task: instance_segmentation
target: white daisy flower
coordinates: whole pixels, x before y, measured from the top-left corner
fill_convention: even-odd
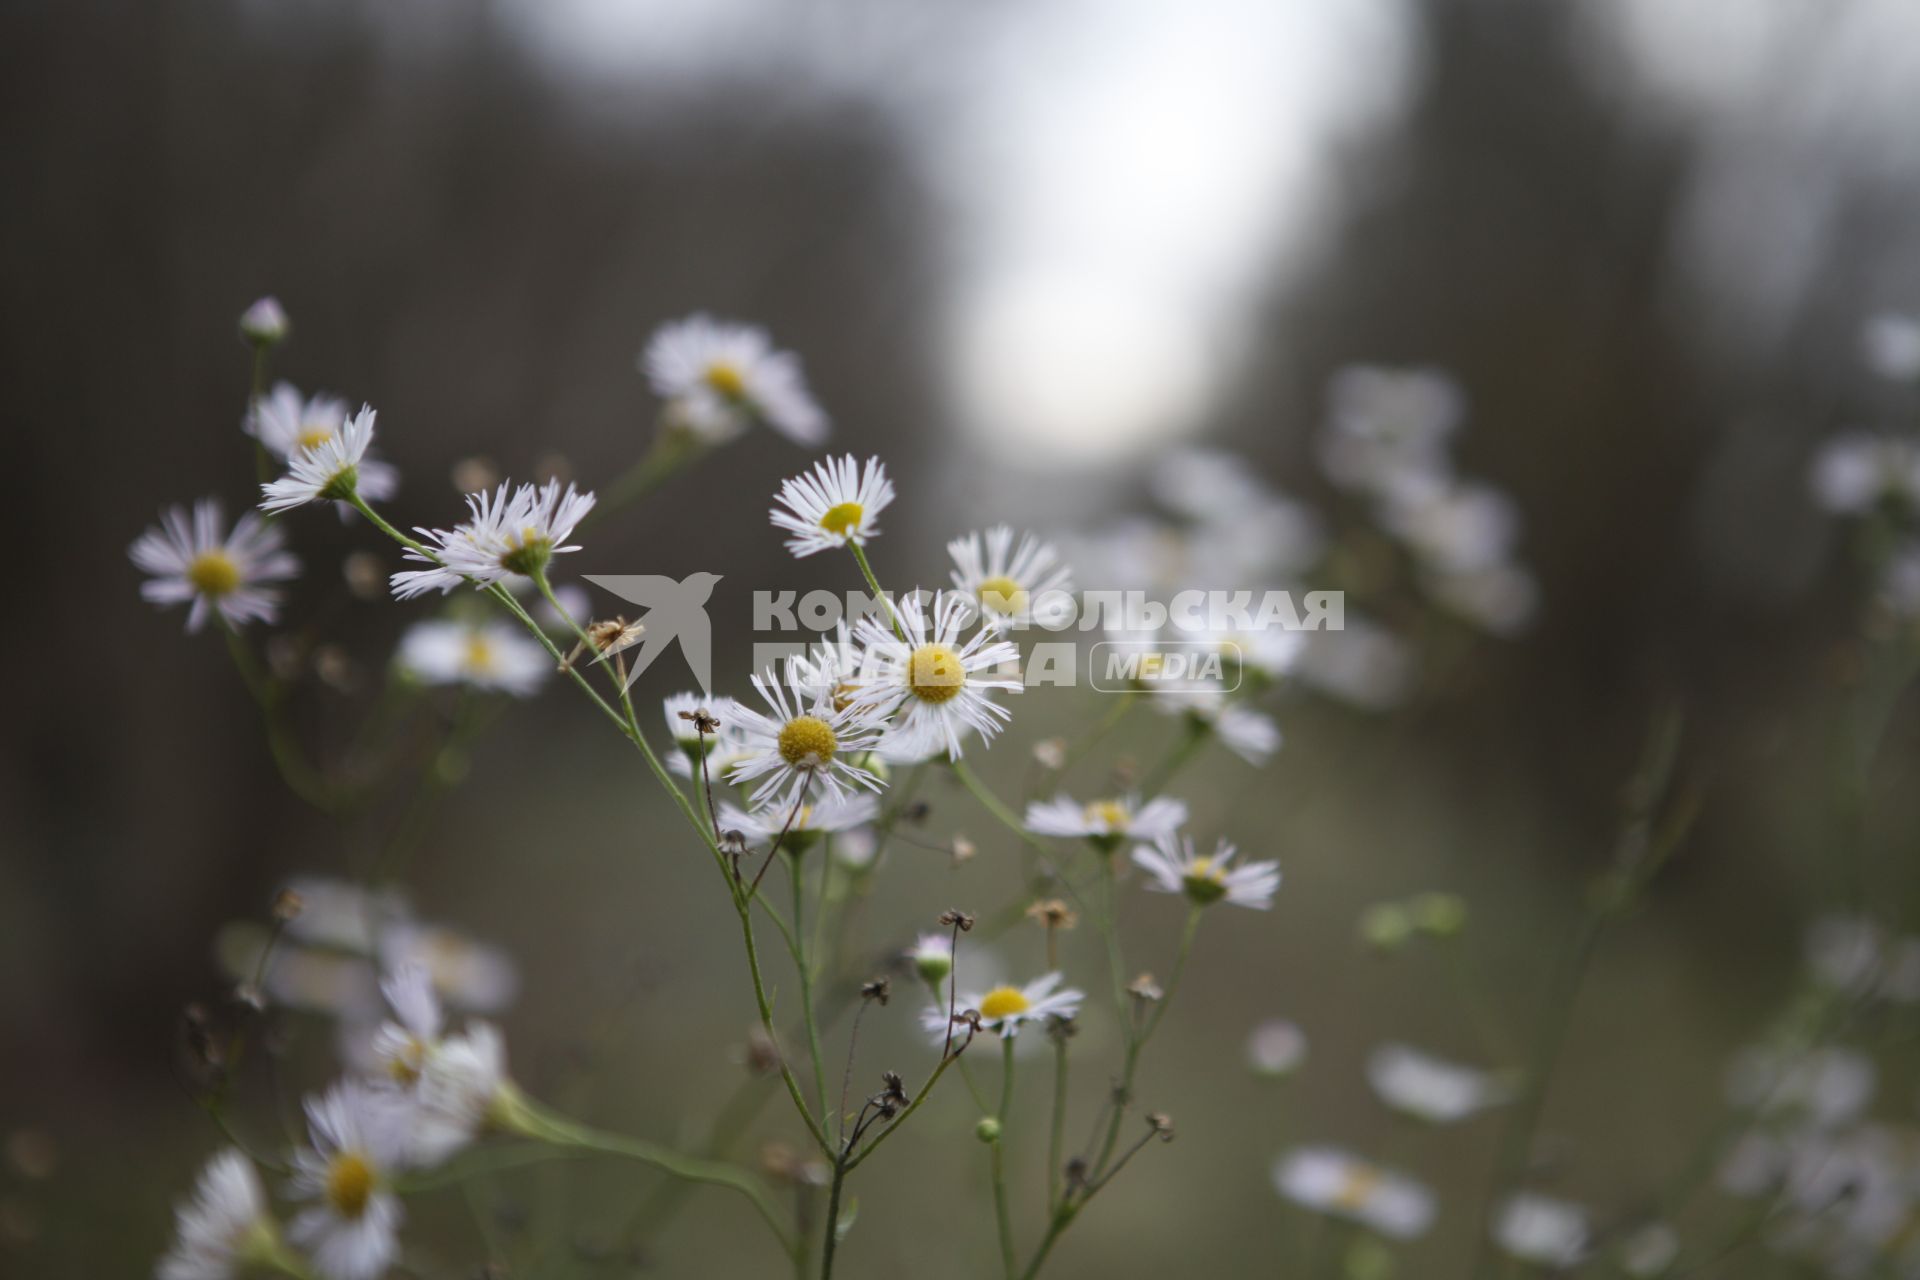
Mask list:
[[[131,560],[150,577],[141,587],[142,599],[164,606],[191,601],[186,630],[194,633],[203,627],[210,613],[217,612],[226,626],[237,628],[251,621],[274,622],[282,594],[266,584],[291,580],[299,574],[299,561],[284,549],[284,532],[252,512],[244,513],[230,533],[222,534],[221,504],[212,498],[199,500],[190,513],[180,505],[162,509],[160,526],[151,527],[128,549]]]
[[[1394,1043],[1376,1047],[1365,1064],[1368,1081],[1385,1106],[1429,1123],[1442,1124],[1460,1121],[1480,1111],[1507,1102],[1512,1095],[1509,1086],[1490,1073],[1443,1060],[1406,1045]]]
[[[1142,805],[1137,795],[1100,799],[1082,804],[1061,793],[1049,801],[1029,803],[1023,823],[1034,834],[1063,838],[1082,837],[1109,851],[1127,838],[1150,840],[1175,833],[1188,819],[1186,803],[1169,797],[1156,798]]]
[[[1868,319],[1862,331],[1862,348],[1868,368],[1877,375],[1895,381],[1909,381],[1920,378],[1920,318],[1890,311],[1876,314]]]
[[[863,469],[850,454],[841,459],[825,458],[810,471],[784,481],[775,499],[778,505],[770,512],[773,524],[796,535],[787,541],[786,548],[797,558],[850,545],[862,546],[878,533],[877,516],[894,498],[894,488],[878,458],[869,458]]]
[[[479,621],[431,620],[415,624],[403,635],[396,661],[402,672],[426,684],[464,684],[478,689],[497,690],[523,697],[535,693],[554,668],[548,653],[517,625],[498,620]]]
[[[274,296],[264,296],[249,305],[240,317],[239,328],[243,339],[255,345],[272,346],[284,340],[290,330],[290,321],[281,303]]]
[[[959,636],[970,610],[966,599],[948,592],[935,593],[929,614],[916,596],[897,601],[896,614],[904,640],[879,618],[863,618],[856,632],[863,647],[862,671],[869,677],[856,697],[856,705],[869,705],[895,718],[888,732],[889,750],[897,749],[903,758],[943,748],[952,759],[961,757],[961,731],[971,728],[989,741],[1012,715],[989,698],[989,690],[1021,691],[1020,678],[993,674],[993,668],[1018,659],[1018,647],[983,628],[963,643]]]
[[[375,498],[375,489],[393,489],[393,471],[379,463],[366,464],[365,455],[374,433],[376,413],[365,406],[331,435],[313,445],[288,454],[286,476],[262,486],[263,499],[260,508],[271,513],[281,513],[317,501],[347,502],[357,493]],[[362,488],[361,482],[363,466],[371,470],[372,488]]]
[[[1393,483],[1382,496],[1378,513],[1383,527],[1402,540],[1431,571],[1458,574],[1488,569],[1509,559],[1521,528],[1518,507],[1508,495],[1490,485],[1423,475]]]
[[[807,389],[798,356],[775,349],[764,329],[724,322],[699,314],[662,326],[650,340],[639,361],[655,393],[669,403],[669,419],[716,443],[736,435],[754,417],[797,443],[816,447],[827,439],[829,422]]]
[[[1459,385],[1444,372],[1431,368],[1397,368],[1357,365],[1338,370],[1328,384],[1329,419],[1318,441],[1321,465],[1333,482],[1347,488],[1374,489],[1410,475],[1445,472],[1447,441],[1464,418],[1466,402]]]
[[[1007,1038],[1015,1037],[1022,1025],[1051,1018],[1070,1019],[1076,1016],[1085,993],[1073,988],[1057,989],[1063,976],[1054,971],[1022,986],[1002,985],[983,992],[959,992],[956,997],[955,1014],[971,1009],[979,1014],[983,1029]],[[936,1043],[946,1042],[949,1019],[947,1007],[943,1004],[924,1010],[921,1021]]]
[[[304,398],[292,384],[282,380],[257,401],[242,426],[272,455],[285,463],[311,453],[329,441],[341,436],[350,423],[348,402],[337,397],[322,395]],[[356,490],[371,502],[390,498],[398,487],[398,471],[389,464],[363,455],[356,464]],[[362,409],[371,418],[372,410]]]
[[[879,800],[874,794],[859,793],[826,798],[815,804],[801,804],[798,809],[774,806],[749,812],[731,804],[720,804],[718,811],[721,830],[738,830],[751,841],[772,841],[787,831],[782,847],[796,853],[805,851],[822,835],[847,831],[874,821],[878,814]]]
[[[1893,500],[1920,506],[1920,447],[1910,440],[1869,431],[1850,431],[1834,437],[1821,446],[1810,466],[1810,483],[1815,500],[1825,510],[1838,515],[1859,515],[1884,501]]]
[[[191,1200],[177,1206],[175,1241],[156,1269],[157,1280],[232,1280],[255,1266],[269,1262],[280,1249],[276,1226],[268,1211],[265,1195],[253,1163],[237,1149],[229,1148],[215,1155],[199,1174]]]
[[[998,630],[1057,620],[1071,608],[1072,576],[1053,546],[1028,533],[1015,546],[1013,529],[1003,523],[981,532],[971,532],[946,546],[955,566],[950,575],[955,588],[976,602],[987,625]]]
[[[531,577],[544,570],[553,555],[580,549],[565,542],[594,505],[595,497],[552,479],[543,486],[523,483],[511,492],[505,482],[491,493],[484,491],[465,496],[473,518],[450,531],[417,529],[423,540],[431,545],[431,554],[408,550],[405,558],[433,565],[430,569],[396,572],[390,581],[396,598],[406,599],[434,589],[446,593],[465,580],[482,588],[516,575]]]
[[[444,1015],[429,972],[424,965],[409,962],[383,980],[382,991],[394,1016],[374,1033],[370,1055],[375,1070],[413,1103],[411,1155],[422,1164],[436,1164],[477,1137],[505,1080],[504,1051],[498,1032],[484,1022],[472,1025],[464,1034],[444,1035]]]
[[[1310,1210],[1352,1221],[1386,1237],[1401,1240],[1416,1238],[1428,1230],[1436,1216],[1436,1201],[1430,1189],[1406,1175],[1371,1164],[1336,1147],[1299,1147],[1280,1158],[1273,1168],[1273,1179],[1279,1194]]]
[[[1152,705],[1163,714],[1184,715],[1209,728],[1224,746],[1248,763],[1257,766],[1264,765],[1280,747],[1283,740],[1280,729],[1270,716],[1230,699],[1227,693],[1215,685],[1187,688],[1168,688],[1157,686]]]
[[[746,754],[727,774],[727,780],[738,785],[764,777],[749,799],[754,807],[777,805],[787,810],[816,785],[834,797],[845,793],[850,784],[879,790],[879,781],[871,772],[850,762],[852,758],[878,744],[882,730],[881,713],[862,701],[838,709],[825,699],[802,700],[798,691],[782,683],[771,666],[751,680],[774,713],[771,717],[740,703],[733,710]],[[796,673],[791,660],[788,665],[790,684]]]
[[[328,1280],[376,1280],[395,1260],[399,1254],[398,1230],[405,1213],[389,1179],[406,1166],[411,1131],[404,1101],[397,1093],[354,1081],[342,1081],[306,1103],[312,1145],[294,1153],[291,1194],[313,1203],[294,1217],[287,1234],[310,1255],[318,1272]]]
[[[953,969],[955,940],[949,932],[921,933],[906,955],[918,975],[925,981],[936,986],[947,978]],[[944,1008],[940,1016],[945,1017]]]
[[[284,890],[298,897],[301,910],[282,926],[286,939],[368,955],[374,952],[379,931],[385,924],[407,918],[410,909],[404,895],[393,888],[371,889],[359,883],[333,877],[297,876],[286,881]]]
[[[1534,1193],[1520,1193],[1509,1198],[1501,1207],[1492,1226],[1493,1238],[1503,1251],[1519,1260],[1549,1267],[1566,1267],[1578,1262],[1586,1255],[1589,1241],[1587,1212],[1578,1205]]]
[[[476,940],[456,930],[440,925],[403,921],[389,925],[381,935],[378,950],[383,969],[394,973],[413,962],[424,966],[432,978],[434,990],[447,1005],[472,1013],[495,1013],[507,1008],[519,993],[518,967],[504,949]]]
[[[1289,1075],[1305,1061],[1308,1049],[1307,1037],[1297,1025],[1284,1019],[1269,1019],[1255,1026],[1247,1038],[1246,1055],[1249,1066],[1258,1075],[1277,1078]]]
[[[1236,867],[1232,865],[1237,849],[1225,840],[1219,841],[1213,855],[1197,856],[1192,838],[1161,834],[1152,845],[1139,845],[1133,850],[1132,861],[1152,877],[1147,887],[1157,892],[1183,894],[1197,905],[1207,905],[1224,899],[1231,904],[1259,910],[1268,909],[1282,878],[1277,862],[1251,863]]]

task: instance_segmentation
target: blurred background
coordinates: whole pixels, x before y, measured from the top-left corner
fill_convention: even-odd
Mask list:
[[[1314,458],[1330,375],[1353,361],[1442,366],[1468,396],[1459,465],[1513,495],[1541,602],[1528,628],[1479,642],[1442,689],[1387,714],[1304,696],[1276,707],[1288,744],[1265,772],[1214,759],[1182,788],[1215,829],[1286,868],[1276,911],[1211,927],[1143,1085],[1182,1139],[1146,1155],[1065,1240],[1048,1274],[1273,1274],[1290,1254],[1267,1167],[1289,1141],[1380,1147],[1389,1126],[1360,1073],[1366,1050],[1387,1038],[1486,1063],[1469,1021],[1426,964],[1368,953],[1354,927],[1367,903],[1444,887],[1471,905],[1465,951],[1498,1018],[1519,1031],[1539,1015],[1543,975],[1611,848],[1622,789],[1658,705],[1685,708],[1684,774],[1702,801],[1692,838],[1600,953],[1542,1123],[1556,1157],[1543,1183],[1602,1212],[1629,1213],[1687,1158],[1717,1113],[1726,1056],[1765,1026],[1794,983],[1803,925],[1831,897],[1836,739],[1859,670],[1863,588],[1839,527],[1808,497],[1808,459],[1842,426],[1914,427],[1915,391],[1862,368],[1861,323],[1920,303],[1920,11],[1902,1],[1712,0],[972,3],[347,0],[13,0],[0,14],[3,338],[11,544],[29,548],[9,648],[0,868],[1,1272],[46,1278],[138,1274],[165,1244],[171,1207],[216,1141],[176,1063],[180,1011],[222,991],[213,938],[297,872],[339,872],[393,816],[334,824],[286,791],[220,643],[142,605],[125,549],[162,504],[251,493],[238,312],[273,292],[295,323],[275,373],[380,409],[381,448],[405,476],[397,523],[450,523],[460,459],[602,482],[645,451],[657,407],[633,361],[654,326],[697,309],[753,320],[801,355],[841,448],[885,457],[901,491],[874,556],[883,581],[944,577],[946,539],[1000,519],[1065,537],[1141,508],[1164,451],[1188,443],[1234,449],[1267,484],[1316,504],[1338,503]],[[418,851],[414,905],[509,950],[522,993],[505,1020],[517,1078],[600,1123],[678,1141],[735,1088],[750,1005],[727,907],[646,780],[577,702],[558,691],[506,712]],[[728,574],[714,605],[721,684],[743,693],[750,587],[858,586],[850,564],[791,561],[765,522],[766,497],[809,456],[762,432],[592,534],[573,571]],[[980,1275],[993,1258],[982,1158],[958,1093],[862,1187],[852,1274]],[[541,1274],[762,1274],[778,1261],[709,1195],[635,1261],[616,1246],[623,1207],[650,1184],[632,1168],[571,1166],[495,1187],[500,1221],[559,1240]],[[852,946],[878,959],[944,908],[1005,898],[1012,845],[959,790],[932,787],[928,840],[964,832],[982,855],[883,883]],[[288,625],[376,674],[413,611],[350,601],[333,567],[352,549],[389,553],[362,527],[303,512],[294,536],[309,570]],[[1894,705],[1863,806],[1875,900],[1912,904],[1920,718]],[[1410,1275],[1464,1275],[1497,1123],[1427,1136],[1402,1163],[1447,1188],[1437,1230],[1406,1253]],[[1072,732],[1103,709],[1094,694],[1030,697],[982,771],[1012,792],[1034,735]],[[1247,1028],[1277,1014],[1305,1028],[1313,1055],[1283,1100],[1241,1063]],[[417,1209],[436,1275],[472,1275],[484,1258],[458,1200]],[[313,681],[295,711],[323,756],[356,704]],[[1152,899],[1129,905],[1134,946],[1169,950],[1179,910]],[[909,1001],[862,1061],[920,1063]],[[327,1035],[294,1033],[292,1080],[324,1080]],[[1152,758],[1163,725],[1134,721],[1111,754]],[[1914,1077],[1882,1079],[1890,1115],[1911,1119]],[[776,1103],[755,1136],[795,1138]],[[665,665],[639,686],[648,703],[673,686]]]

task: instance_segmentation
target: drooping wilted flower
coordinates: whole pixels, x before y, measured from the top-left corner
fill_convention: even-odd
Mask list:
[[[794,534],[784,545],[797,558],[851,545],[863,546],[878,533],[877,515],[894,499],[894,488],[878,458],[869,458],[862,468],[851,454],[839,459],[824,458],[810,471],[783,481],[775,500],[778,505],[770,512],[773,524]]]
[[[1435,1219],[1436,1203],[1430,1188],[1408,1176],[1373,1164],[1335,1147],[1314,1146],[1297,1148],[1281,1157],[1274,1166],[1273,1181],[1280,1194],[1309,1210],[1349,1220],[1392,1239],[1403,1240],[1423,1235]]]
[[[1071,605],[1072,575],[1054,547],[1030,534],[1021,537],[1016,547],[1014,529],[1004,524],[948,542],[947,549],[955,565],[950,576],[955,588],[976,602],[985,624],[997,630],[1060,618]]]
[[[396,661],[402,672],[426,684],[462,684],[485,690],[497,690],[524,697],[535,693],[554,668],[547,652],[516,625],[500,621],[431,620],[415,624],[403,635]]]
[[[187,622],[188,632],[200,631],[210,614],[217,612],[227,626],[237,628],[251,621],[274,622],[282,594],[267,584],[291,580],[299,574],[299,561],[284,549],[283,531],[251,512],[243,514],[230,533],[224,533],[220,502],[210,498],[197,501],[190,513],[180,505],[162,509],[160,526],[150,528],[130,547],[129,554],[136,566],[151,577],[141,587],[142,598],[163,606],[191,601]]]
[[[483,588],[515,575],[531,576],[544,571],[552,556],[580,549],[565,542],[595,504],[595,496],[553,479],[544,485],[522,484],[511,492],[505,482],[493,491],[466,495],[472,518],[449,531],[424,529],[416,530],[430,546],[430,553],[407,550],[406,558],[431,564],[432,568],[397,572],[390,580],[395,597],[406,599],[434,589],[444,594],[464,581]]]
[[[755,418],[801,445],[818,446],[828,438],[829,421],[808,392],[798,356],[775,349],[765,330],[697,314],[657,329],[639,361],[655,393],[668,402],[667,420],[714,444],[733,437]]]
[[[1135,846],[1131,860],[1149,874],[1148,888],[1160,892],[1185,895],[1198,906],[1225,900],[1231,904],[1258,910],[1268,909],[1282,878],[1277,862],[1250,863],[1237,867],[1232,865],[1237,851],[1233,845],[1221,839],[1212,855],[1198,856],[1192,839],[1164,833],[1152,845]]]

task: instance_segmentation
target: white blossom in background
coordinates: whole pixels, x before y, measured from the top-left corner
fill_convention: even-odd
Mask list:
[[[1065,618],[1071,610],[1072,575],[1054,547],[1031,534],[1021,535],[1016,545],[1014,529],[1002,523],[982,533],[975,531],[946,544],[955,566],[949,575],[956,590],[976,602],[985,623],[996,630]]]
[[[1497,636],[1512,636],[1526,629],[1537,613],[1540,595],[1538,583],[1530,571],[1518,564],[1504,563],[1462,573],[1428,573],[1421,579],[1424,590],[1445,608],[1483,630]]]
[[[879,799],[873,794],[854,793],[841,796],[831,796],[812,804],[803,804],[796,810],[773,806],[748,811],[730,804],[721,804],[718,810],[721,830],[739,830],[753,841],[771,841],[787,830],[787,847],[799,847],[809,842],[804,837],[844,832],[873,822],[878,817]],[[788,819],[791,814],[793,820],[789,828]]]
[[[1430,1229],[1436,1213],[1436,1200],[1430,1189],[1410,1176],[1372,1164],[1336,1147],[1312,1146],[1297,1148],[1281,1157],[1274,1166],[1273,1181],[1280,1195],[1310,1210],[1351,1221],[1391,1239],[1404,1240],[1418,1237]]]
[[[1920,444],[1908,439],[1857,429],[1837,435],[1823,443],[1811,462],[1809,480],[1814,498],[1822,508],[1836,515],[1860,515],[1884,501],[1893,500],[1911,506],[1920,506]]]
[[[1488,1072],[1449,1062],[1403,1044],[1388,1044],[1377,1047],[1367,1058],[1366,1077],[1377,1096],[1389,1108],[1434,1124],[1453,1123],[1510,1100],[1512,1091],[1506,1083]]]
[[[1183,801],[1170,797],[1157,797],[1143,804],[1137,794],[1092,800],[1083,804],[1062,793],[1049,801],[1029,803],[1024,816],[1024,826],[1035,834],[1065,838],[1077,837],[1113,843],[1129,838],[1152,840],[1175,833],[1188,819],[1188,807]]]
[[[432,620],[415,624],[403,635],[396,659],[399,670],[422,683],[439,685],[462,684],[478,689],[499,691],[524,697],[536,692],[555,668],[551,656],[518,625],[494,619],[480,621]]]
[[[163,606],[191,602],[186,630],[197,633],[216,612],[226,626],[238,628],[254,620],[271,624],[277,617],[282,593],[271,585],[298,577],[299,561],[285,550],[282,530],[251,512],[243,514],[231,531],[225,533],[219,501],[209,498],[196,502],[191,512],[179,505],[162,509],[160,526],[150,527],[128,550],[133,563],[150,577],[141,586],[142,599]]]
[[[393,473],[382,464],[366,462],[366,453],[375,432],[376,413],[365,405],[334,432],[316,443],[291,452],[286,456],[287,472],[283,477],[261,486],[263,499],[258,506],[266,512],[277,514],[320,501],[347,502],[357,493],[372,498],[376,494],[360,489],[363,472],[370,468],[377,487],[391,488]]]
[[[1882,606],[1895,616],[1907,619],[1920,618],[1920,542],[1905,542],[1892,552],[1884,569],[1879,587],[1879,599]]]
[[[1256,766],[1264,765],[1282,746],[1284,736],[1272,717],[1234,700],[1222,689],[1210,683],[1188,688],[1156,688],[1150,705],[1163,714],[1187,717],[1209,729],[1224,746],[1249,764]]]
[[[1193,840],[1168,834],[1160,836],[1153,844],[1134,847],[1131,860],[1150,876],[1146,888],[1159,892],[1184,895],[1197,905],[1205,906],[1223,900],[1233,905],[1259,910],[1268,910],[1282,879],[1277,862],[1256,862],[1235,866],[1236,847],[1222,839],[1211,854],[1197,855]]]
[[[1590,1233],[1586,1211],[1573,1203],[1534,1193],[1521,1193],[1508,1198],[1497,1212],[1492,1227],[1493,1238],[1502,1250],[1514,1258],[1546,1267],[1569,1267],[1584,1258],[1588,1250]]]
[[[1650,1222],[1633,1230],[1621,1240],[1615,1251],[1619,1266],[1631,1276],[1649,1278],[1666,1274],[1678,1258],[1681,1242],[1675,1230],[1664,1222]]]
[[[255,1167],[241,1151],[230,1147],[213,1156],[198,1177],[191,1200],[177,1206],[175,1239],[156,1269],[157,1280],[232,1280],[272,1257],[279,1248],[277,1230]]]
[[[1338,370],[1328,382],[1328,420],[1319,437],[1319,459],[1329,478],[1343,487],[1370,491],[1417,476],[1443,474],[1449,467],[1448,442],[1465,417],[1466,401],[1460,387],[1449,375],[1435,368],[1392,368],[1374,365],[1351,365]]]
[[[824,458],[811,471],[783,481],[770,514],[772,524],[793,534],[784,545],[797,559],[850,545],[863,546],[879,533],[877,518],[896,494],[879,458],[869,458],[863,467],[851,454],[839,459]]]
[[[1404,542],[1429,570],[1443,574],[1460,574],[1490,569],[1510,560],[1520,529],[1519,509],[1508,495],[1487,484],[1423,475],[1389,485],[1380,500],[1378,514],[1382,526]]]
[[[979,1013],[982,1029],[1007,1038],[1015,1037],[1022,1026],[1050,1018],[1071,1019],[1077,1015],[1084,993],[1074,988],[1061,988],[1062,975],[1054,971],[1021,986],[1003,984],[984,991],[962,991],[957,994],[956,1014],[970,1010]],[[950,1016],[945,1004],[926,1009],[922,1015],[922,1024],[936,1043],[945,1043]]]
[[[990,741],[1011,717],[1009,710],[991,700],[993,690],[1017,693],[1023,688],[1018,675],[1000,675],[995,669],[1018,660],[1018,648],[982,627],[968,640],[961,637],[970,610],[966,598],[947,592],[937,592],[928,608],[915,595],[901,599],[894,607],[904,640],[885,622],[872,616],[862,620],[855,632],[862,647],[861,668],[869,677],[855,696],[855,704],[891,718],[886,742],[903,757],[943,750],[952,759],[962,755],[961,732],[970,729]]]
[[[739,703],[731,719],[738,724],[745,755],[727,772],[727,781],[741,785],[760,780],[749,801],[755,806],[775,804],[791,808],[804,795],[821,792],[838,797],[857,787],[879,790],[879,778],[853,760],[879,743],[885,717],[876,707],[857,701],[839,709],[825,698],[803,701],[792,686],[796,665],[790,659],[785,683],[771,666],[751,680],[773,714],[769,715]]]
[[[1365,710],[1384,711],[1402,704],[1413,689],[1416,659],[1406,643],[1384,626],[1348,610],[1344,630],[1309,633],[1307,646],[1297,666],[1297,675],[1307,685],[1331,697]]]
[[[721,321],[701,313],[663,326],[650,338],[639,363],[656,395],[667,402],[666,420],[713,444],[732,439],[756,418],[798,444],[812,447],[824,443],[829,433],[828,419],[809,393],[798,356],[776,349],[767,333],[758,327]]]
[[[405,558],[434,566],[428,569],[402,571],[391,576],[394,595],[403,600],[436,589],[444,594],[466,581],[479,589],[518,575],[530,577],[543,571],[553,555],[579,550],[566,541],[595,504],[595,497],[552,479],[544,485],[522,484],[510,492],[505,482],[496,489],[466,495],[471,518],[450,530],[416,529],[429,547],[427,554],[409,549]]]
[[[1920,378],[1920,317],[1889,311],[1873,315],[1864,323],[1861,341],[1863,357],[1869,370],[1881,377],[1896,381],[1912,381]]]
[[[1308,1052],[1308,1040],[1300,1027],[1291,1021],[1276,1018],[1266,1020],[1256,1025],[1249,1034],[1246,1046],[1246,1056],[1249,1068],[1259,1075],[1276,1078],[1290,1075],[1304,1063]]]
[[[1727,1099],[1732,1105],[1773,1115],[1784,1114],[1800,1118],[1817,1127],[1832,1128],[1857,1118],[1873,1100],[1879,1075],[1872,1060],[1858,1051],[1836,1046],[1799,1050],[1757,1046],[1736,1054],[1726,1080]]]
[[[290,1192],[309,1206],[299,1211],[288,1228],[289,1238],[309,1254],[318,1273],[327,1280],[375,1280],[392,1265],[399,1255],[398,1231],[405,1214],[391,1179],[407,1168],[412,1130],[406,1101],[397,1093],[355,1081],[344,1081],[306,1102],[311,1144],[294,1152]]]
[[[503,948],[479,941],[447,926],[403,920],[389,925],[382,932],[377,953],[383,970],[394,973],[411,963],[422,965],[430,975],[435,993],[447,1006],[470,1013],[497,1013],[511,1004],[519,992],[519,967]]]

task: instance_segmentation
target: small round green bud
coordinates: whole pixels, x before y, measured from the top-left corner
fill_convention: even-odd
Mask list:
[[[1462,932],[1467,922],[1467,906],[1463,899],[1454,894],[1435,892],[1419,895],[1408,906],[1417,928],[1437,937],[1453,937]]]
[[[267,296],[257,300],[244,311],[238,324],[243,340],[254,346],[271,347],[284,340],[290,329],[287,314],[275,297]]]
[[[981,1142],[990,1144],[998,1141],[1002,1133],[1002,1126],[998,1119],[989,1116],[981,1118],[975,1126],[975,1136]]]
[[[947,978],[953,969],[952,953],[947,938],[938,938],[940,945],[936,946],[930,941],[919,946],[914,950],[911,957],[916,971],[923,981],[936,988]]]
[[[1379,903],[1367,908],[1360,918],[1360,934],[1366,945],[1384,953],[1398,951],[1411,937],[1413,925],[1404,907],[1397,903]]]

